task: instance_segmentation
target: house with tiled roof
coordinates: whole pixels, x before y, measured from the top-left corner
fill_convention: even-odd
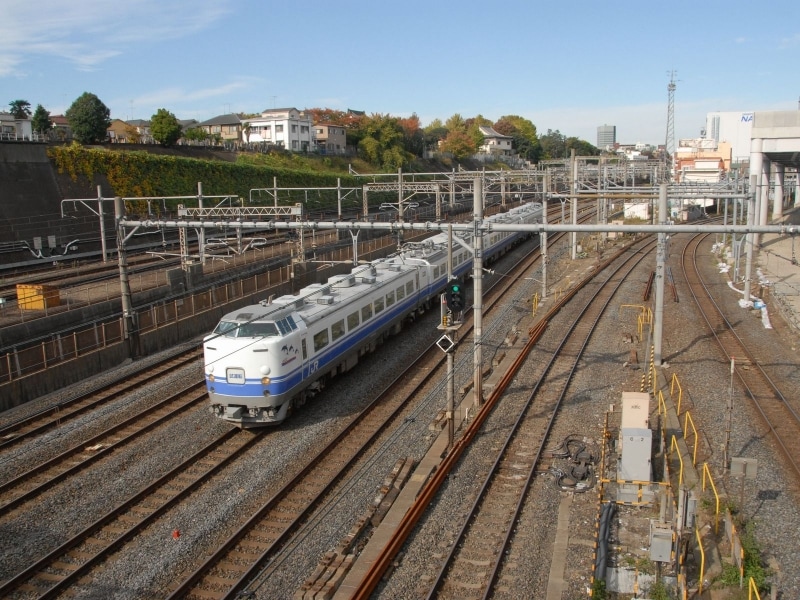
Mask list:
[[[127,124],[133,127],[138,135],[138,140],[134,143],[140,143],[151,144],[155,143],[150,131],[150,126],[151,124],[149,120],[137,119],[132,119],[127,121]]]
[[[238,114],[232,113],[220,115],[199,123],[197,126],[205,130],[208,136],[219,136],[220,141],[238,141],[242,140],[242,122]]]
[[[133,140],[129,139],[131,133],[134,129],[127,123],[120,119],[113,119],[110,124],[107,130],[108,139],[112,143],[133,143]]]
[[[58,140],[63,141],[72,139],[72,132],[67,119],[65,115],[51,115],[50,119],[52,126],[51,137]]]
[[[512,144],[513,138],[499,133],[489,126],[479,126],[479,129],[484,138],[483,142],[479,148],[479,153],[498,155],[510,155],[513,153]]]

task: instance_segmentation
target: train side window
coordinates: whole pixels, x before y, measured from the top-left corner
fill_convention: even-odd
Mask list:
[[[333,323],[331,327],[332,340],[335,341],[341,337],[345,334],[345,329],[344,320],[340,320],[340,321]]]
[[[402,285],[396,289],[396,296],[398,301],[402,300],[405,296],[405,289]]]
[[[301,341],[302,352],[303,360],[307,360],[307,349],[306,340],[304,337]]]
[[[391,306],[394,304],[395,300],[395,295],[394,291],[390,292],[386,295],[386,307]]]
[[[235,337],[237,330],[237,325],[235,322],[225,321],[220,321],[216,328],[213,331],[214,334],[227,336],[230,337]]]
[[[313,335],[314,345],[314,349],[316,353],[328,345],[329,339],[328,329],[327,328]]]
[[[408,294],[408,295],[412,295],[414,291],[414,283],[413,281],[409,281],[406,285],[406,290]]]
[[[379,298],[374,301],[374,308],[375,314],[377,314],[383,311],[384,307],[384,300],[383,298]]]
[[[433,270],[433,278],[435,279],[439,277],[439,267],[440,266],[436,265]]]
[[[347,318],[348,330],[352,331],[354,329],[360,324],[359,313],[355,312],[350,314]]]
[[[362,315],[362,321],[366,321],[372,317],[372,306],[373,305],[370,304],[363,306],[361,311]]]

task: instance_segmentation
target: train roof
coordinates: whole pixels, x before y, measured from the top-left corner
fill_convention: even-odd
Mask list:
[[[342,303],[346,303],[351,299],[395,281],[403,274],[416,268],[416,265],[392,262],[385,259],[380,259],[369,264],[356,267],[349,274],[333,275],[323,284],[311,284],[303,288],[295,295],[285,295],[272,300],[266,307],[282,307],[292,312],[297,312],[307,322],[312,322],[337,309]]]

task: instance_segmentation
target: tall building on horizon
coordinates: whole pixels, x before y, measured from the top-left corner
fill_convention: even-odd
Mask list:
[[[608,148],[613,148],[616,143],[616,126],[610,125],[597,126],[597,149],[604,150]]]
[[[731,144],[732,154],[732,161],[735,163],[748,162],[750,157],[751,136],[754,117],[753,111],[739,111],[735,112],[707,112],[706,123],[703,138],[713,140],[718,144],[723,141]]]

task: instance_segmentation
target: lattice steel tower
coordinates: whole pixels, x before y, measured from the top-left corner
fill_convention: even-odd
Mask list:
[[[676,83],[674,79],[676,72],[671,70],[668,74],[670,75],[670,81],[668,85],[668,106],[667,123],[665,147],[666,151],[670,158],[672,158],[675,150],[674,117],[674,96],[676,87]]]

